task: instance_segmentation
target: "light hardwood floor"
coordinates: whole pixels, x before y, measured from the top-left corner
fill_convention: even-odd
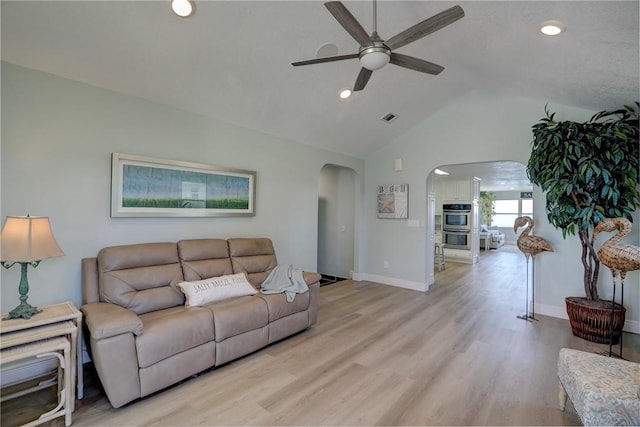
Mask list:
[[[368,282],[345,281],[321,288],[320,320],[313,328],[220,368],[210,370],[171,388],[118,409],[112,409],[96,384],[88,386],[73,416],[73,425],[399,425],[575,425],[580,423],[570,403],[564,413],[558,410],[556,368],[558,352],[563,347],[599,352],[609,348],[571,336],[569,321],[541,316],[539,321],[530,323],[516,318],[524,309],[525,264],[522,254],[506,249],[482,253],[481,262],[475,265],[447,263],[447,270],[436,273],[436,283],[427,294]],[[35,397],[20,398],[2,405],[2,426],[23,422],[43,400],[53,400],[53,392],[48,390]],[[624,357],[640,362],[640,335],[624,334]],[[64,425],[61,418],[51,425]]]

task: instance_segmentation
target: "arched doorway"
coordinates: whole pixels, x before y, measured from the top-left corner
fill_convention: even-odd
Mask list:
[[[317,271],[323,275],[323,283],[329,283],[353,277],[355,261],[354,263],[356,224],[356,203],[357,199],[356,182],[356,173],[352,169],[336,165],[326,164],[321,171],[318,184],[318,248]]]
[[[527,197],[531,200],[531,213],[533,204],[532,193],[533,188],[527,176],[525,164],[514,161],[492,161],[475,163],[443,165],[431,171],[427,178],[426,253],[426,283],[430,286],[435,282],[434,265],[434,245],[437,238],[437,229],[436,224],[440,224],[437,220],[438,216],[442,214],[442,204],[448,202],[445,192],[439,185],[445,182],[469,182],[475,178],[480,178],[480,192],[493,192],[497,200],[520,200]],[[504,238],[507,243],[515,244],[516,235],[513,231],[512,219],[510,225],[500,224],[500,228],[504,233]],[[504,215],[507,223],[512,216],[518,216],[522,212],[512,212]],[[439,173],[446,173],[446,175],[439,175]],[[515,206],[524,206],[521,203]],[[478,227],[480,222],[473,226]],[[527,196],[522,195],[528,192]]]

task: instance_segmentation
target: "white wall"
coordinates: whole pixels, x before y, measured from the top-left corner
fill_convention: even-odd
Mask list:
[[[183,238],[249,236],[268,236],[273,238],[279,261],[315,271],[317,262],[318,178],[324,164],[334,164],[355,170],[358,188],[363,188],[361,211],[356,212],[356,278],[370,279],[425,291],[427,285],[425,229],[426,209],[426,182],[429,172],[439,165],[501,160],[527,161],[530,153],[531,125],[544,116],[544,102],[485,92],[471,93],[446,106],[430,118],[383,149],[362,160],[302,145],[186,112],[2,62],[1,194],[0,215],[49,215],[55,236],[67,256],[43,261],[37,269],[29,269],[31,304],[40,305],[67,300],[80,304],[80,258],[94,256],[102,246],[150,241],[175,241]],[[246,218],[110,218],[110,153],[116,152],[214,164],[257,171],[256,217]],[[538,220],[535,233],[551,242],[556,252],[538,257],[536,277],[537,312],[564,317],[564,296],[583,295],[579,240],[573,236],[564,241],[561,234],[546,222],[543,194],[534,186],[534,214]],[[376,185],[390,183],[409,183],[409,219],[418,220],[421,227],[408,227],[408,221],[378,219],[376,215]],[[625,292],[628,326],[640,333],[640,300],[639,271],[628,274]],[[1,270],[1,308],[4,313],[17,305],[19,269]],[[594,112],[549,104],[559,119],[586,120]],[[610,293],[611,281],[607,268],[603,267],[600,280],[603,297]],[[638,216],[636,212],[634,234],[626,242],[638,245]],[[404,170],[396,173],[393,168],[396,157],[404,159]]]
[[[103,246],[156,241],[176,241],[184,238],[266,236],[273,239],[279,262],[310,270],[316,270],[317,251],[318,176],[323,165],[329,163],[354,169],[358,177],[363,176],[364,160],[313,148],[175,109],[2,62],[1,216],[30,214],[49,216],[54,234],[66,257],[45,260],[35,269],[29,267],[30,304],[42,305],[68,300],[81,305],[80,274],[80,258],[95,256]],[[177,160],[198,162],[257,171],[256,217],[242,218],[110,218],[110,160],[112,151]],[[4,313],[18,304],[19,265],[8,270],[2,269],[1,307]]]
[[[391,183],[409,183],[409,217],[423,223],[426,219],[426,183],[428,174],[439,165],[504,160],[512,160],[526,164],[530,153],[531,126],[544,116],[544,101],[521,98],[483,91],[476,91],[468,94],[443,108],[411,131],[396,139],[393,143],[366,158],[366,182],[364,206],[364,224],[367,231],[362,247],[367,249],[363,264],[364,278],[375,278],[386,283],[398,283],[402,286],[418,288],[427,286],[425,270],[433,266],[425,265],[427,248],[424,228],[409,228],[407,221],[382,220],[376,217],[376,185]],[[562,233],[549,225],[546,219],[544,195],[534,186],[534,214],[537,219],[536,234],[548,240],[555,249],[554,253],[539,257],[536,263],[536,296],[537,312],[565,318],[564,297],[569,296],[583,296],[581,250],[577,237],[562,238]],[[625,305],[627,309],[627,328],[640,333],[640,300],[639,271],[628,274],[625,292]],[[550,111],[557,111],[556,118],[563,120],[587,120],[594,112],[549,103]],[[612,286],[608,268],[601,269],[600,288],[605,297]],[[404,172],[394,172],[393,162],[395,158],[404,158]],[[639,224],[636,218],[635,234],[625,242],[637,245]],[[385,259],[390,264],[386,269],[382,266]]]

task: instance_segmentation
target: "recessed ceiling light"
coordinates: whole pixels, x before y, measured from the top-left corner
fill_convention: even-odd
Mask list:
[[[435,174],[440,175],[449,175],[449,173],[439,169],[435,169]]]
[[[556,21],[547,21],[542,23],[540,27],[540,31],[544,34],[550,36],[555,36],[565,31],[565,27],[560,22]]]
[[[174,12],[179,16],[183,17],[187,17],[191,14],[193,10],[193,6],[189,0],[172,0],[172,8]]]
[[[352,92],[349,88],[345,88],[340,90],[339,95],[341,99],[345,99],[349,98],[352,94]]]

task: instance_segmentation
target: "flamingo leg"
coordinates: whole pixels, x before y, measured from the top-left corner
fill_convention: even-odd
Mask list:
[[[624,279],[626,275],[626,272],[622,271],[620,273],[620,309],[622,312],[622,307],[624,307]],[[620,330],[620,352],[617,356],[621,358],[619,359],[624,359],[624,357],[622,357],[622,335],[624,335],[624,331],[625,330]],[[623,322],[622,327],[624,329],[624,324]]]
[[[532,292],[531,311],[531,315],[528,317],[533,320],[537,321],[539,320],[535,318],[535,257],[536,256],[532,255],[532,270],[531,274],[532,278]]]
[[[621,309],[622,311],[622,309],[624,301],[624,281],[626,274],[626,272],[622,272],[620,273],[621,279]],[[623,339],[623,330],[621,330],[621,333],[619,341],[619,345],[620,349],[619,353],[619,357],[622,358],[622,351],[623,347],[622,343]],[[623,327],[624,329],[624,325],[623,323]]]
[[[613,273],[613,287],[612,306],[610,320],[610,328],[609,357],[612,357],[612,351],[613,339],[614,339],[613,335],[613,331],[615,304],[616,282],[615,273]]]
[[[526,314],[517,316],[517,318],[529,321],[531,321],[531,319],[529,315],[529,307],[528,298],[529,294],[528,290],[529,272],[529,258],[530,257],[525,254],[526,262],[526,288],[525,309],[525,313]]]

